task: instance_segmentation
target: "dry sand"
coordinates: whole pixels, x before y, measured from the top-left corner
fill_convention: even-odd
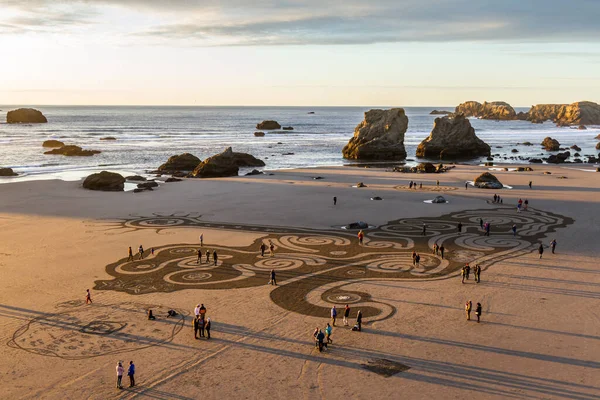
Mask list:
[[[240,286],[233,289],[194,289],[152,292],[143,270],[164,255],[197,247],[199,234],[204,232],[205,248],[218,248],[228,264],[228,248],[246,251],[241,257],[255,258],[256,241],[283,227],[301,238],[304,227],[348,237],[338,227],[361,219],[379,227],[393,220],[423,217],[429,221],[443,215],[479,210],[486,215],[514,213],[487,202],[495,192],[463,187],[486,168],[462,165],[443,175],[398,174],[375,169],[329,168],[277,171],[273,175],[210,180],[195,180],[163,185],[151,194],[85,192],[78,182],[44,181],[0,185],[0,334],[3,344],[0,368],[4,383],[0,398],[110,399],[117,398],[189,399],[204,398],[367,398],[600,398],[600,313],[597,307],[600,296],[600,271],[597,265],[599,228],[600,174],[569,168],[536,165],[533,172],[494,172],[502,182],[514,188],[500,191],[506,206],[526,197],[539,213],[549,212],[575,221],[540,239],[547,245],[553,237],[559,242],[555,256],[547,248],[541,261],[532,247],[485,267],[479,285],[470,280],[463,286],[453,267],[429,277],[413,273],[409,259],[395,263],[410,270],[397,279],[356,279],[328,279],[338,264],[315,264],[313,281],[323,278],[323,286],[310,291],[304,298],[292,299],[302,282],[279,252],[262,271],[241,266],[246,275],[221,286]],[[367,293],[372,297],[351,307],[380,307],[382,315],[367,317],[361,333],[340,326],[333,329],[333,345],[323,354],[313,349],[312,330],[329,322],[326,317],[290,311],[271,300],[288,288],[290,301],[309,302],[317,309],[332,306],[320,296],[335,285],[350,293]],[[105,267],[126,257],[127,245],[136,249],[139,243],[158,252],[140,271],[140,295],[131,284],[121,290],[92,290],[93,305],[82,305],[86,288],[95,288],[95,281],[113,281]],[[194,340],[189,317],[197,303],[204,303],[213,322],[212,340]],[[182,216],[218,226],[174,226],[159,230],[146,227],[131,229],[131,221],[157,214],[166,225]],[[135,361],[137,388],[114,389],[116,361]],[[402,371],[390,377],[366,369],[364,365],[382,359],[393,362]],[[466,300],[483,303],[483,322],[466,321],[463,308]],[[243,285],[263,277],[269,266],[281,269],[278,289],[266,284]],[[422,203],[438,194],[430,190],[438,178],[449,204],[437,205]],[[188,263],[180,267],[195,273],[211,272],[211,266]],[[410,191],[400,188],[414,178],[428,190]],[[183,311],[186,320],[163,318],[168,308]],[[370,237],[367,230],[367,251],[385,252],[373,245],[386,239]],[[323,248],[291,238],[288,246],[315,249]],[[145,321],[144,309],[151,306],[159,316],[156,322]],[[493,242],[504,252],[512,243]],[[369,187],[360,189],[350,187],[361,180]],[[230,266],[231,280],[242,273]],[[389,252],[411,254],[411,248]],[[370,201],[372,196],[382,196],[384,201]],[[332,197],[337,195],[339,204],[333,208]]]

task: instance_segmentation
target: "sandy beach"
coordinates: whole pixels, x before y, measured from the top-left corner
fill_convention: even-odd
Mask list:
[[[444,174],[401,174],[374,168],[334,167],[274,171],[272,175],[211,179],[193,179],[162,185],[153,192],[94,192],[81,189],[81,182],[39,181],[0,184],[0,334],[3,346],[0,371],[6,383],[0,398],[96,399],[299,398],[309,399],[464,398],[543,398],[594,399],[600,395],[600,332],[598,251],[600,174],[584,164],[564,166],[533,165],[532,172],[492,171],[509,188],[495,191],[464,187],[488,167],[461,165]],[[312,335],[314,327],[325,328],[333,304],[340,312],[328,350],[318,353]],[[212,321],[211,339],[194,340],[190,317],[201,302]],[[115,389],[117,361],[136,363],[136,388]],[[460,269],[465,262],[482,264],[481,283],[470,279],[461,285]],[[356,220],[368,222],[364,245],[359,247],[355,231],[340,228]],[[465,320],[465,301],[483,304],[481,323]],[[127,261],[127,248],[141,245],[146,249],[144,260]],[[218,263],[197,262],[197,251],[218,251]],[[260,257],[260,242],[274,242],[275,257]],[[359,309],[364,313],[362,332],[350,331]],[[431,253],[432,243],[445,243],[446,258]],[[351,306],[350,327],[343,326],[341,319],[346,302]],[[491,236],[483,236],[478,218],[492,222]],[[529,210],[516,213],[517,199],[529,199]],[[271,268],[277,272],[278,287],[267,285]],[[421,266],[412,265],[412,250],[422,254]],[[449,201],[445,204],[425,203],[440,194]],[[423,189],[407,189],[411,179],[423,184]],[[91,289],[93,304],[84,303],[87,288]],[[503,197],[503,204],[491,203],[495,192]],[[147,309],[152,309],[158,319],[147,321]],[[552,238],[557,240],[556,255],[548,247]],[[546,247],[541,260],[537,250],[540,242]],[[167,318],[167,310],[176,310],[179,316]],[[367,188],[352,187],[362,181]],[[517,224],[516,237],[509,229]]]

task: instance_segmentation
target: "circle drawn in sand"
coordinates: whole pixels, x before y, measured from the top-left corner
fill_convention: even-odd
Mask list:
[[[362,300],[361,296],[358,295],[354,293],[340,293],[336,294],[333,294],[326,297],[326,300],[331,303],[342,304],[347,304],[360,302]]]

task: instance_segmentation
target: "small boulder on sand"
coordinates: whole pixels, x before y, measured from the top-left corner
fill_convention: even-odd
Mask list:
[[[0,177],[8,177],[17,176],[18,174],[13,171],[12,168],[0,168]]]
[[[119,174],[111,172],[105,171],[101,171],[103,172],[93,174],[89,176],[85,179],[83,183],[83,187],[90,190],[105,191],[123,191],[124,189],[125,178]]]
[[[503,185],[494,175],[488,172],[485,172],[475,179],[474,184],[477,188],[492,189],[502,189]]]

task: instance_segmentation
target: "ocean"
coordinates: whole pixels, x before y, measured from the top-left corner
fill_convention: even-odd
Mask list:
[[[0,178],[0,181],[59,178],[64,179],[79,179],[92,171],[107,170],[129,173],[142,173],[155,169],[172,155],[189,152],[203,159],[232,146],[234,151],[249,153],[265,161],[267,170],[320,166],[339,166],[355,163],[343,159],[341,150],[352,136],[355,127],[363,118],[363,113],[373,107],[179,107],[35,106],[49,119],[47,124],[0,124],[0,167],[11,167],[21,176],[17,178]],[[600,132],[600,127],[591,127],[587,130],[555,127],[551,122],[536,125],[525,121],[495,121],[470,119],[477,135],[492,147],[496,162],[513,163],[520,162],[509,157],[541,157],[548,154],[537,145],[547,136],[553,137],[566,147],[576,144],[582,148],[581,155],[597,155],[595,138]],[[409,164],[419,162],[415,155],[417,145],[430,134],[436,116],[428,114],[434,109],[453,110],[449,107],[404,107],[410,123],[405,138]],[[43,140],[54,139],[103,152],[92,157],[71,157],[44,155]],[[293,126],[293,131],[269,132],[263,137],[254,137],[255,125],[265,119],[277,120],[282,126]],[[19,106],[0,106],[2,121],[7,111]],[[100,141],[105,136],[116,137],[117,141]],[[526,141],[537,144],[529,147],[518,144]],[[483,163],[485,159],[474,159],[471,163]]]

